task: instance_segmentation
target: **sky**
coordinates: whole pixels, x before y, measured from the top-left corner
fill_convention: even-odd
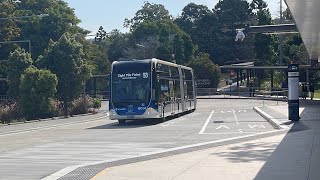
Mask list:
[[[126,32],[129,30],[127,28],[123,28],[123,23],[125,18],[130,19],[134,17],[136,11],[140,9],[143,5],[145,0],[65,0],[71,8],[74,8],[77,16],[82,21],[79,27],[92,31],[93,33],[97,32],[98,28],[102,25],[106,31],[109,32],[114,29],[118,29],[122,32]],[[209,9],[213,9],[219,0],[195,0],[191,1],[183,0],[149,0],[150,3],[163,4],[167,10],[169,10],[170,14],[176,17],[180,14],[183,8],[188,4],[192,2],[197,4],[201,4],[205,5],[209,7]],[[265,0],[268,4],[273,17],[279,17],[279,0]]]

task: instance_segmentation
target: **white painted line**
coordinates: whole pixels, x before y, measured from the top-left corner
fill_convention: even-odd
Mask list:
[[[206,142],[183,146],[174,148],[170,148],[170,149],[153,152],[142,154],[136,156],[130,157],[133,158],[137,158],[141,157],[154,155],[162,153],[164,153],[181,150],[190,148],[194,148],[212,144],[220,143],[225,142],[242,139],[244,138],[248,138],[260,135],[264,135],[271,134],[277,132],[286,131],[282,129],[283,130],[274,130],[266,132],[263,132],[236,137],[229,138]],[[76,169],[80,167],[86,167],[84,166],[94,165],[111,162],[119,160],[129,159],[127,158],[119,158],[113,160],[103,161],[88,163],[80,165],[73,166],[67,167],[55,173],[44,178],[42,179],[45,180],[55,180],[60,178],[71,172]],[[209,133],[204,133],[207,134]]]
[[[244,110],[239,110],[239,113],[244,112],[244,113],[248,111]]]
[[[229,135],[238,134],[252,134],[257,132],[244,132],[240,131],[238,132],[228,132],[222,133],[224,132],[220,133],[203,133],[206,135],[228,135],[231,134]]]
[[[14,131],[5,132],[4,134],[0,134],[0,136],[6,136],[11,135],[22,134],[35,131],[41,130],[45,130],[52,129],[64,126],[68,126],[78,124],[84,124],[92,122],[98,120],[103,119],[109,116],[109,114],[105,115],[107,116],[103,116],[98,118],[88,120],[73,122],[60,124],[54,125],[45,126],[33,128],[27,129],[25,129]]]
[[[166,127],[171,126],[169,125],[176,123],[174,122],[169,122],[161,124],[162,127]]]
[[[237,117],[235,113],[237,111],[233,110],[233,114],[235,118],[237,124],[239,125],[239,122]]]
[[[216,128],[217,129],[222,129],[220,128],[230,129],[230,128],[224,125],[222,125]]]
[[[199,134],[203,134],[211,119],[213,115],[214,111],[213,110],[207,119],[205,123],[199,133]]]

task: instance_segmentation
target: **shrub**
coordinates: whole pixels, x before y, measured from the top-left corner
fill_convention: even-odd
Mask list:
[[[0,119],[2,123],[9,123],[13,121],[13,120],[17,120],[22,119],[22,116],[21,109],[17,102],[13,102],[15,103],[8,104],[0,107]]]
[[[93,107],[93,98],[92,98],[88,96],[86,98],[86,103],[83,98],[83,97],[78,98],[72,102],[70,109],[70,115],[73,115],[84,114],[88,113],[88,109]]]
[[[101,107],[101,100],[98,98],[94,98],[93,101],[93,108],[98,109],[102,108]]]
[[[56,76],[48,70],[41,70],[34,68],[28,68],[22,76],[21,78],[20,93],[19,101],[21,104],[21,108],[24,115],[28,119],[34,119],[52,117],[55,115],[56,111],[54,104],[54,95],[56,92],[56,88],[58,80]]]

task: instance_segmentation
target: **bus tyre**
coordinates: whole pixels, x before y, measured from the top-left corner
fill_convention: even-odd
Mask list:
[[[126,121],[127,120],[120,119],[122,120],[118,120],[118,121],[120,125],[124,125]]]

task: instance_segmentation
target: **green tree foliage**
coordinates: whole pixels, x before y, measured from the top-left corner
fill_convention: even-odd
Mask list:
[[[242,28],[249,24],[253,24],[253,18],[252,20],[253,15],[248,2],[244,0],[222,0],[217,3],[214,9],[219,20],[218,39],[215,40],[218,45],[216,49],[216,52],[213,57],[216,63],[223,64],[227,61],[246,60],[254,59],[253,41],[252,37],[247,37],[244,41],[240,43],[235,41],[236,32],[236,28]]]
[[[286,62],[289,60],[294,60],[300,64],[307,64],[309,58],[308,53],[305,47],[301,38],[300,34],[290,34],[285,37],[284,44],[284,54]]]
[[[98,32],[97,31],[96,36],[94,40],[96,43],[101,42],[101,41],[106,39],[107,35],[107,33],[102,26],[100,26]]]
[[[89,78],[90,74],[90,69],[84,57],[83,48],[82,44],[77,41],[75,37],[67,33],[66,33],[56,42],[51,42],[48,49],[46,50],[44,55],[39,57],[38,62],[40,67],[48,69],[52,72],[58,76],[57,94],[58,98],[63,104],[65,116],[69,115],[68,114],[68,108],[70,104],[73,100],[77,98],[82,91],[83,84],[85,79]]]
[[[28,119],[45,118],[54,116],[56,111],[54,104],[54,96],[56,92],[56,88],[58,81],[56,75],[52,73],[48,70],[39,70],[35,68],[31,67],[31,68],[26,69],[25,73],[22,75],[21,79],[20,92],[21,96],[20,96],[19,100],[23,114]]]
[[[14,19],[11,19],[7,20],[1,20],[0,23],[0,41],[9,41],[17,37],[19,37],[20,33],[20,29],[15,22],[15,20]],[[0,14],[0,18],[8,18],[17,16],[16,11],[17,2],[10,0],[1,0],[0,3],[0,10],[1,8]]]
[[[189,63],[188,64],[189,67],[193,68],[193,69],[195,73],[195,78],[198,79],[210,79],[210,80],[212,87],[216,88],[218,85],[220,81],[221,72],[219,66],[215,65],[209,58],[209,55],[204,53],[201,53],[196,57]]]
[[[7,20],[0,20],[0,42],[4,42],[11,41],[20,36],[20,29],[17,24],[17,20],[11,19]],[[9,0],[1,0],[0,3],[0,18],[9,18],[14,17],[17,15],[16,10],[17,4],[15,1]],[[18,47],[10,43],[3,43],[5,44],[0,44],[0,77],[3,76],[5,77],[7,75],[5,71],[4,72],[5,66],[4,62],[8,57],[10,53],[10,52],[14,51],[14,49]]]
[[[191,36],[193,43],[197,45],[199,52],[205,52],[211,55],[209,56],[214,58],[215,50],[218,45],[216,41],[218,38],[217,32],[218,26],[218,19],[215,13],[206,6],[202,5],[198,5],[194,3],[191,3],[183,8],[182,13],[175,21],[180,28],[184,31]]]
[[[105,43],[107,50],[108,56],[108,60],[109,58],[110,62],[116,61],[121,59],[126,58],[126,51],[129,46],[129,40],[130,34],[121,33],[119,30],[114,30],[112,31],[111,31],[106,39],[106,43]]]
[[[274,35],[256,34],[254,38],[255,59],[257,59],[256,65],[273,65],[277,62],[276,57],[276,53],[274,48],[276,43]],[[258,22],[257,26],[258,25],[269,25],[273,24],[272,20],[271,15],[268,8],[267,7],[267,3],[263,0],[253,0],[251,4],[250,5],[254,12]]]
[[[72,34],[80,33],[84,34],[89,33],[82,29],[77,26],[80,22],[80,21],[75,15],[74,9],[70,8],[66,2],[61,0],[23,0],[18,3],[18,8],[20,15],[31,15],[48,14],[48,17],[40,18],[39,17],[22,21],[19,26],[21,27],[21,34],[20,39],[30,39],[32,46],[32,55],[35,60],[38,56],[44,53],[45,50],[48,46],[50,40],[57,41],[64,33],[68,32]]]
[[[158,4],[150,3],[147,1],[145,1],[144,4],[141,9],[136,12],[134,17],[131,19],[125,19],[124,26],[124,27],[128,27],[132,30],[133,30],[144,21],[154,21],[169,20],[172,18],[168,10],[166,10],[164,6],[162,4]]]
[[[10,53],[8,60],[8,81],[9,89],[8,91],[9,95],[16,97],[20,96],[19,95],[19,91],[20,81],[21,76],[26,69],[32,65],[32,60],[31,55],[21,48],[17,48],[14,52]]]
[[[169,61],[173,59],[172,55],[174,54],[177,63],[182,64],[187,63],[192,58],[194,51],[194,47],[192,42],[191,37],[181,30],[173,21],[169,20],[163,21],[157,21],[153,22],[149,21],[146,21],[140,24],[132,33],[130,40],[132,46],[136,46],[138,44],[142,44],[145,42],[155,38],[158,39],[158,42],[153,44],[157,45],[156,49],[156,53],[154,57],[157,58]],[[151,58],[153,57],[148,57]]]

